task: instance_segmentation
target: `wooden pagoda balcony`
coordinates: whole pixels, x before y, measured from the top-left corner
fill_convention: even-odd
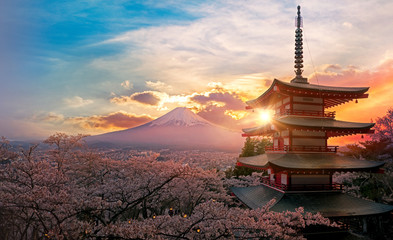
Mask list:
[[[329,152],[336,153],[338,149],[338,146],[310,146],[296,145],[288,146],[290,145],[285,145],[281,147],[275,147],[271,146],[265,147],[265,151],[271,151],[276,152],[274,151],[281,152],[283,151],[288,152]]]
[[[333,190],[343,190],[343,185],[334,183],[330,184],[293,184],[289,185],[276,183],[275,181],[271,181],[271,180],[265,177],[262,177],[261,180],[264,185],[278,189],[284,191],[312,191]]]
[[[282,116],[294,115],[298,116],[317,117],[331,118],[335,118],[336,112],[334,111],[319,111],[305,110],[301,110],[287,109],[282,112],[276,114],[277,117]]]

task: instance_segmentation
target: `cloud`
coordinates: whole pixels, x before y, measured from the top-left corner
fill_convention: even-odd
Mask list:
[[[137,102],[146,105],[157,106],[161,102],[163,93],[152,91],[146,91],[142,92],[137,92],[129,96],[126,96],[114,97],[110,100],[112,103],[121,104],[126,104],[134,102]]]
[[[349,29],[353,27],[353,25],[349,22],[345,22],[342,24],[345,28],[346,27]]]
[[[64,101],[69,107],[77,108],[80,107],[93,103],[93,100],[87,99],[83,99],[83,98],[79,96],[75,96],[71,98],[65,98]]]
[[[35,121],[53,122],[61,122],[65,120],[64,115],[53,112],[50,112],[46,113],[40,113],[33,115],[32,120]]]
[[[185,13],[197,16],[191,21],[151,26],[121,33],[101,43],[125,47],[123,52],[117,55],[98,59],[93,65],[113,71],[141,75],[146,79],[155,79],[156,83],[163,83],[175,88],[169,93],[178,94],[205,87],[208,82],[222,81],[230,84],[246,76],[261,73],[261,78],[266,80],[248,79],[254,85],[268,84],[274,78],[281,79],[294,76],[293,69],[294,28],[293,21],[296,11],[296,5],[278,1],[267,1],[263,4],[256,0],[251,0],[246,3],[238,1],[216,1],[187,6],[183,9]],[[305,60],[305,76],[313,72],[313,65],[332,64],[366,66],[373,66],[387,50],[393,49],[393,42],[385,40],[393,38],[393,31],[388,27],[392,19],[391,10],[393,6],[389,1],[379,1],[349,2],[343,3],[336,0],[326,3],[312,1],[301,7],[304,18]],[[169,92],[169,89],[160,89],[150,84],[149,88],[159,91]],[[369,11],[376,5],[380,6],[377,12]]]
[[[131,81],[126,80],[122,82],[121,85],[122,87],[128,90],[132,89],[133,88],[133,84],[131,83],[129,82]]]
[[[136,93],[130,96],[130,100],[131,99],[135,101],[139,102],[143,104],[151,105],[155,106],[156,105],[160,102],[160,98],[153,93],[151,92],[143,92],[141,93]]]
[[[70,124],[77,125],[82,128],[87,129],[92,129],[115,130],[131,128],[148,122],[154,119],[148,115],[139,115],[131,114],[121,111],[117,112],[111,113],[107,115],[96,115],[85,117],[71,117],[66,119],[66,123]]]
[[[120,130],[130,128],[146,123],[154,119],[154,118],[149,115],[145,114],[140,115],[136,114],[128,113],[124,111],[118,111],[103,115],[82,116],[72,117],[65,117],[64,115],[53,112],[43,113],[37,114],[30,118],[34,122],[38,122],[42,124],[47,129],[52,129],[51,125],[56,128],[52,131],[56,131],[61,125],[61,128],[65,130],[85,132],[93,131],[94,132],[102,132],[102,130],[111,130],[109,131]]]
[[[269,2],[269,9],[253,0],[248,4],[238,3],[234,1],[229,2],[219,1],[215,3],[203,4],[197,8],[188,7],[188,11],[201,17],[192,21],[176,25],[165,25],[139,29],[122,33],[102,43],[105,44],[120,44],[126,48],[120,55],[97,59],[92,65],[114,71],[125,71],[119,66],[133,66],[126,71],[132,74],[138,73],[149,79],[156,79],[156,83],[161,82],[171,86],[176,86],[177,93],[185,92],[191,88],[196,89],[220,78],[231,79],[248,74],[257,73],[266,70],[279,69],[282,73],[282,68],[277,66],[278,56],[288,55],[288,61],[291,61],[292,45],[293,34],[281,26],[287,18],[287,25],[292,26],[292,20],[297,11],[294,7],[292,14],[282,13],[283,5],[274,1]],[[285,46],[275,50],[272,45]],[[275,19],[273,25],[270,19],[273,15]],[[292,72],[291,68],[286,72]]]
[[[224,88],[222,84],[218,84],[214,85],[210,84],[210,86],[215,86],[214,88],[209,91],[200,93],[195,93],[190,97],[190,101],[204,106],[210,105],[215,106],[220,105],[216,103],[221,103],[228,108],[232,110],[237,110],[244,109],[245,104],[242,100],[240,94],[231,91]]]
[[[150,81],[146,81],[146,85],[147,87],[152,89],[154,90],[166,92],[171,92],[173,89],[173,87],[164,83],[165,82],[158,81],[154,82]]]
[[[378,66],[372,71],[368,69],[362,69],[352,66],[343,67],[336,65],[333,72],[330,67],[323,71],[318,71],[316,75],[314,75],[309,79],[314,83],[320,82],[319,84],[324,85],[348,87],[370,87],[368,92],[369,96],[367,99],[359,99],[357,104],[352,102],[332,108],[332,110],[337,112],[337,118],[343,120],[365,122],[370,122],[372,118],[380,117],[384,115],[389,107],[393,105],[388,99],[391,99],[393,86],[393,59],[388,59]]]
[[[239,129],[243,127],[243,120],[248,114],[245,110],[245,103],[243,102],[241,94],[226,89],[224,85],[220,83],[212,83],[208,86],[215,87],[209,91],[204,92],[200,93],[195,93],[191,95],[189,99],[189,103],[200,116],[216,124],[232,129]]]
[[[239,120],[243,118],[247,115],[247,112],[243,111],[227,110],[223,113],[226,115],[227,115],[236,120]]]

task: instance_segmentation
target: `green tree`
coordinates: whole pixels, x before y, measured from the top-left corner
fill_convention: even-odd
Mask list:
[[[259,139],[260,138],[255,138],[247,137],[243,148],[242,149],[242,153],[241,151],[240,157],[246,157],[258,155],[266,153],[265,152],[265,147],[267,146],[271,146],[272,144],[271,140],[267,138],[263,138]]]
[[[265,152],[265,148],[268,146],[272,146],[272,144],[271,140],[266,138],[263,138],[256,142],[255,149],[256,156],[257,155],[264,154]]]
[[[252,138],[248,137],[247,137],[243,148],[242,149],[242,153],[241,151],[240,157],[245,157],[254,156],[255,154],[255,142]]]

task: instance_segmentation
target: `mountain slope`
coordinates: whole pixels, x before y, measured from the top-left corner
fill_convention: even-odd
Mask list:
[[[169,147],[189,149],[212,149],[232,151],[240,151],[244,141],[239,132],[235,132],[216,125],[202,118],[186,108],[176,108],[170,112],[152,121],[140,126],[120,131],[112,132],[94,136],[91,136],[85,139],[91,145],[98,144],[102,145],[107,144],[140,147]]]

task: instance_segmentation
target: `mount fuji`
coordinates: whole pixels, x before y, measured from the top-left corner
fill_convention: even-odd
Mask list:
[[[152,121],[137,127],[88,137],[86,139],[89,145],[94,146],[103,146],[107,145],[111,146],[115,145],[119,146],[140,147],[146,148],[155,147],[166,147],[180,149],[207,149],[211,150],[240,151],[243,144],[244,140],[241,136],[240,132],[233,131],[214,124],[197,115],[188,109],[183,107],[178,107],[166,114]]]

